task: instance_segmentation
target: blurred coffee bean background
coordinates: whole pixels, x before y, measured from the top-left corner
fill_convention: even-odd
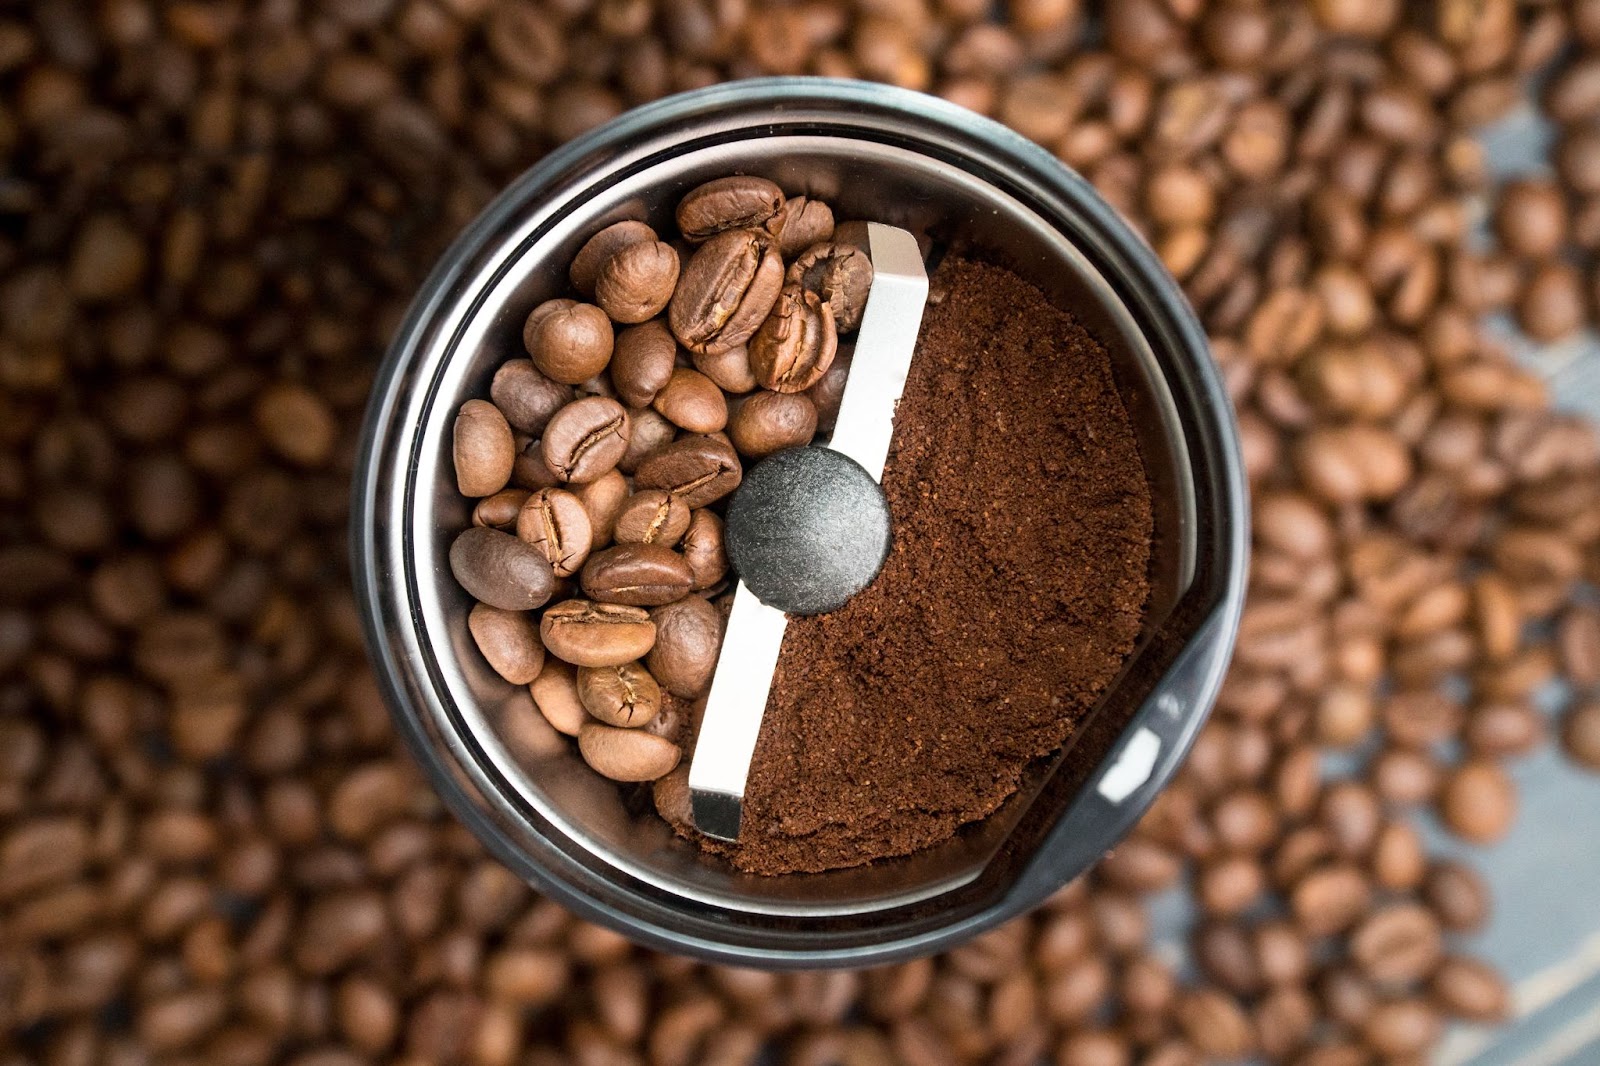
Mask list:
[[[1244,1059],[1305,1064],[1600,1061],[1600,859],[1594,846],[1600,752],[1600,447],[1578,407],[1600,412],[1594,253],[1600,246],[1600,2],[1520,0],[795,0],[35,0],[0,10],[0,1064],[338,1066],[383,1062],[485,1066],[956,1066],[1185,1066]],[[774,975],[713,967],[643,951],[535,896],[444,814],[397,745],[364,656],[346,573],[347,482],[368,382],[400,315],[442,247],[503,184],[551,148],[634,105],[683,89],[764,73],[861,77],[932,92],[1000,119],[1080,170],[1140,227],[1198,307],[1238,408],[1255,501],[1252,587],[1234,671],[1187,768],[1126,843],[1042,910],[944,956],[871,971]]]

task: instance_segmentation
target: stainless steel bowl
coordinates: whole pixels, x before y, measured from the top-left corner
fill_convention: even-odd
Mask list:
[[[551,897],[642,942],[711,959],[766,966],[870,965],[942,948],[1028,909],[1085,869],[1125,834],[1177,766],[1213,702],[1232,645],[1245,581],[1248,509],[1233,419],[1197,321],[1153,254],[1088,184],[1045,152],[993,122],[933,98],[878,85],[815,79],[766,79],[712,87],[637,109],[553,153],[509,187],[460,237],[419,293],[374,387],[356,479],[353,542],[355,576],[374,660],[401,729],[445,800],[499,858]],[[564,290],[567,263],[589,234],[625,216],[667,225],[679,196],[702,181],[732,173],[758,174],[831,203],[840,217],[878,220],[972,248],[1032,279],[1088,326],[1111,351],[1118,385],[1137,426],[1156,501],[1151,605],[1138,649],[1069,749],[1036,768],[1023,789],[995,814],[939,848],[853,870],[769,878],[744,875],[674,836],[652,811],[628,805],[568,749],[539,753],[519,743],[516,723],[537,714],[525,689],[505,684],[480,660],[466,632],[467,597],[451,578],[445,552],[469,516],[449,471],[451,423],[461,401],[486,394],[494,369],[520,351],[520,326],[529,307]]]

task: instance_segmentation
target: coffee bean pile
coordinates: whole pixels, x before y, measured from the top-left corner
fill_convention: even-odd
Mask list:
[[[639,220],[618,221],[591,236],[569,265],[572,288],[595,303],[555,297],[531,309],[522,334],[527,356],[506,361],[495,373],[490,400],[468,399],[457,413],[453,442],[457,488],[476,503],[472,527],[457,535],[449,554],[454,577],[477,601],[467,623],[485,660],[508,682],[529,685],[537,707],[557,732],[574,737],[589,767],[620,783],[658,781],[678,767],[685,746],[693,743],[695,704],[710,689],[731,601],[721,515],[711,508],[740,485],[744,461],[811,442],[820,422],[836,417],[848,356],[832,374],[841,336],[859,327],[873,273],[862,223],[836,225],[831,208],[758,177],[736,176],[711,181],[687,193],[675,211],[686,259],[680,276],[680,251]],[[686,767],[656,801],[663,809],[686,798]]]
[[[1426,854],[1413,815],[1427,807],[1467,840],[1499,839],[1514,823],[1515,789],[1504,767],[1548,731],[1533,696],[1558,677],[1577,686],[1557,731],[1576,760],[1600,767],[1595,580],[1600,577],[1600,463],[1591,429],[1552,411],[1537,376],[1514,365],[1480,317],[1509,310],[1534,337],[1560,337],[1591,317],[1600,3],[1493,0],[1233,0],[753,2],[749,0],[41,0],[0,15],[0,863],[0,1061],[335,1066],[366,1062],[508,1064],[965,1063],[1182,1066],[1249,1053],[1310,1066],[1424,1061],[1447,1019],[1503,1017],[1505,984],[1466,952],[1490,905],[1470,867]],[[379,353],[439,249],[506,180],[549,148],[642,100],[731,77],[792,72],[857,75],[936,92],[1001,119],[1079,168],[1140,225],[1199,308],[1238,406],[1255,501],[1255,562],[1237,666],[1185,772],[1123,847],[1039,911],[943,956],[864,973],[770,975],[651,955],[570,916],[516,881],[443,813],[397,748],[363,655],[344,566],[348,483],[357,423]],[[1473,134],[1537,85],[1539,106],[1562,126],[1552,169],[1496,190]],[[1183,884],[1204,914],[1192,936],[1200,977],[1184,981],[1148,946],[1142,894]],[[1327,749],[1356,752],[1361,775],[1324,776]]]

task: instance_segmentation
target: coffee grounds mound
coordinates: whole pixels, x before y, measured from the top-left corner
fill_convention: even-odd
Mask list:
[[[1113,384],[1109,356],[1097,341],[1037,288],[1004,268],[952,257],[937,270],[932,287],[945,296],[927,309],[882,482],[894,523],[893,551],[876,581],[834,614],[790,620],[749,781],[742,834],[736,845],[701,840],[745,871],[768,875],[849,867],[935,845],[993,811],[1017,789],[1028,763],[1059,748],[1119,670],[1137,638],[1147,597],[1152,516],[1149,489],[1131,421]]]

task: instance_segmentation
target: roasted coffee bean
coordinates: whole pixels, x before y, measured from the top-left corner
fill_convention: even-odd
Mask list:
[[[567,577],[577,572],[588,557],[593,541],[592,523],[580,498],[568,490],[544,489],[530,495],[520,511],[516,524],[517,536],[538,551],[549,563],[556,577]]]
[[[708,601],[699,596],[689,596],[652,610],[651,617],[656,626],[656,641],[645,661],[652,675],[673,695],[686,699],[697,699],[709,690],[722,644],[725,622],[722,613]]]
[[[582,484],[592,482],[614,468],[626,450],[630,432],[626,410],[614,400],[598,396],[590,396],[576,401],[561,409],[550,421],[541,444],[546,465],[563,481]]]
[[[553,656],[548,656],[539,673],[529,686],[531,696],[542,715],[560,733],[575,737],[584,723],[590,720],[578,693],[576,672],[573,666]]]
[[[623,330],[617,336],[610,369],[610,377],[621,399],[630,407],[648,407],[671,378],[674,368],[678,344],[662,321],[649,321]]]
[[[508,611],[528,611],[542,606],[555,592],[556,579],[549,563],[540,552],[512,535],[488,527],[471,527],[459,534],[450,548],[449,559],[452,572],[460,585],[477,600]]]
[[[817,295],[830,308],[835,328],[842,334],[854,333],[860,324],[874,276],[871,258],[863,249],[847,244],[818,244],[808,249],[797,258],[787,271],[786,283]]]
[[[681,438],[657,450],[640,464],[635,474],[636,485],[641,489],[660,488],[680,496],[691,509],[701,508],[722,498],[735,490],[742,479],[742,469],[732,445],[717,437],[694,435]]]
[[[755,460],[784,449],[809,444],[817,430],[817,410],[809,395],[802,393],[782,393],[763,390],[746,398],[732,417],[728,429],[734,447],[743,455]]]
[[[495,406],[483,400],[468,400],[462,407],[455,420],[453,449],[458,491],[466,497],[489,497],[504,488],[511,476],[514,453],[512,434],[505,418]]]
[[[694,368],[710,379],[721,389],[732,394],[747,393],[759,387],[750,366],[747,346],[742,345],[713,353],[697,352],[690,353]]]
[[[581,586],[590,598],[603,603],[637,606],[655,606],[669,603],[688,594],[693,584],[693,574],[683,556],[660,544],[628,543],[609,548],[592,556],[581,571]]]
[[[550,606],[542,615],[540,633],[542,641],[549,652],[575,666],[613,666],[640,659],[648,653],[655,641],[655,627],[646,611],[635,607],[581,600],[570,600]]]
[[[1461,957],[1451,957],[1443,960],[1435,971],[1429,985],[1434,999],[1447,1014],[1473,1023],[1490,1024],[1504,1021],[1510,1014],[1510,994],[1503,977],[1491,967],[1477,960]]]
[[[1420,998],[1404,998],[1378,1004],[1363,1027],[1362,1032],[1368,1044],[1381,1055],[1393,1057],[1419,1054],[1438,1041],[1442,1022],[1435,1008]]]
[[[580,700],[588,713],[601,722],[621,728],[634,728],[646,725],[655,718],[661,708],[661,690],[656,680],[644,666],[636,661],[613,666],[579,668],[577,675],[577,689]],[[658,643],[661,635],[658,624]]]
[[[1600,609],[1586,605],[1569,608],[1561,617],[1557,631],[1557,642],[1564,671],[1573,684],[1581,688],[1600,685]]]
[[[530,359],[512,359],[502,365],[495,375],[491,387],[491,399],[513,429],[536,438],[542,434],[551,417],[561,408],[574,399],[573,387],[552,380],[540,372]]]
[[[681,755],[680,749],[669,741],[641,729],[624,729],[592,721],[583,726],[578,736],[579,749],[585,761],[598,773],[613,780],[625,782],[639,782],[652,781],[664,776],[676,766]]]
[[[1500,839],[1508,831],[1516,809],[1515,787],[1504,770],[1496,763],[1480,759],[1470,759],[1448,774],[1441,789],[1438,804],[1440,815],[1448,828],[1462,838],[1477,843],[1490,843]]]
[[[544,648],[539,639],[537,625],[530,614],[520,611],[508,611],[480,603],[473,607],[468,617],[469,629],[479,649],[492,668],[504,679],[514,684],[528,684],[538,677],[545,660]]]
[[[1348,928],[1367,911],[1372,889],[1358,868],[1344,865],[1331,865],[1312,871],[1297,883],[1290,894],[1291,909],[1297,921],[1310,935],[1321,936],[1333,934]]]
[[[655,544],[670,548],[675,547],[689,528],[691,513],[680,497],[663,490],[641,490],[626,500],[617,514],[614,533],[615,540],[621,544]]]
[[[639,466],[646,458],[675,440],[679,433],[678,427],[652,408],[629,409],[630,436],[627,449],[618,463],[618,469],[624,473],[636,473]]]
[[[1566,713],[1562,726],[1562,741],[1567,754],[1583,766],[1592,769],[1600,769],[1600,702],[1590,700],[1579,704]],[[685,554],[690,554],[689,544],[686,539]],[[691,523],[690,536],[695,532]],[[692,554],[690,560],[693,566]]]
[[[723,522],[719,516],[709,510],[697,509],[692,512],[689,525],[682,539],[681,550],[694,578],[693,587],[696,591],[712,588],[726,576],[729,565],[725,551]]]
[[[1557,253],[1564,244],[1567,234],[1567,210],[1565,198],[1555,184],[1540,180],[1519,180],[1508,183],[1500,190],[1495,209],[1494,225],[1502,246],[1514,254],[1532,259],[1545,259]]]
[[[570,385],[580,385],[605,369],[612,356],[614,337],[611,321],[603,310],[591,304],[581,304],[566,300],[554,300],[538,306],[529,315],[523,333],[524,345],[535,367],[553,382]]]
[[[774,182],[756,177],[734,176],[710,181],[689,192],[678,205],[676,219],[679,230],[688,241],[703,241],[727,230],[766,226],[784,206],[784,193]]]
[[[1426,977],[1440,961],[1443,953],[1443,938],[1437,919],[1425,908],[1417,904],[1406,903],[1386,906],[1366,918],[1352,933],[1350,943],[1352,957],[1369,979],[1381,987],[1402,989]]]
[[[531,493],[526,489],[510,488],[481,499],[474,507],[472,521],[474,525],[491,527],[508,531],[514,530],[518,515]]]
[[[767,389],[788,393],[800,392],[817,383],[826,372],[838,348],[831,307],[813,292],[790,285],[785,287],[770,315],[750,341],[749,352],[751,368],[758,382]]]
[[[756,230],[738,229],[717,234],[698,249],[685,266],[668,309],[669,328],[681,344],[693,352],[717,353],[743,345],[753,336],[772,309],[783,283],[783,262],[770,237]]]
[[[540,441],[522,435],[514,437],[516,453],[513,463],[512,482],[516,486],[529,492],[559,484],[559,479],[546,462]]]
[[[612,224],[599,231],[585,243],[574,257],[569,269],[569,277],[575,289],[587,298],[593,297],[603,268],[616,253],[636,243],[653,243],[657,241],[657,233],[643,222],[627,220]]]
[[[1487,920],[1489,909],[1488,890],[1480,876],[1467,866],[1448,860],[1440,860],[1428,872],[1422,887],[1423,897],[1446,929],[1459,932],[1477,931]]]
[[[806,392],[817,408],[817,428],[819,432],[831,434],[836,422],[853,356],[853,346],[841,343],[832,364],[819,381]]]
[[[767,228],[778,235],[780,253],[787,259],[794,257],[811,246],[831,240],[834,230],[834,215],[828,204],[802,195],[786,200],[776,215],[766,223]]]
[[[617,470],[612,470],[591,482],[578,486],[573,490],[583,504],[590,520],[591,536],[591,550],[597,550],[608,545],[613,538],[616,519],[623,503],[630,494],[626,478]]]
[[[678,281],[679,263],[677,254],[672,247],[659,241],[641,241],[627,245],[611,255],[600,270],[595,287],[595,302],[614,322],[626,324],[647,322],[666,308]]]
[[[654,409],[674,424],[691,433],[707,434],[719,432],[727,425],[728,409],[726,399],[721,389],[709,378],[697,371],[685,368],[677,368],[672,371],[669,381],[656,395],[653,402]]]

